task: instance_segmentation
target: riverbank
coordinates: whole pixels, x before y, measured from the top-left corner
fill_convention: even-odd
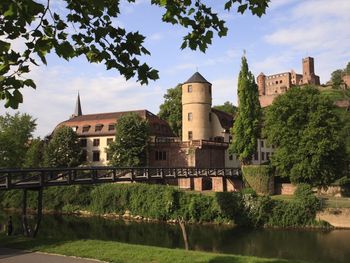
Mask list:
[[[95,259],[110,262],[163,262],[177,262],[181,263],[194,262],[226,262],[241,263],[245,262],[256,263],[263,263],[267,262],[276,263],[301,263],[305,261],[260,258],[225,254],[208,253],[204,252],[190,251],[179,249],[170,249],[147,246],[126,244],[112,241],[88,240],[70,240],[50,238],[43,238],[31,239],[17,236],[13,237],[8,237],[0,234],[0,242],[1,246],[11,248],[33,251],[38,251],[78,257]]]

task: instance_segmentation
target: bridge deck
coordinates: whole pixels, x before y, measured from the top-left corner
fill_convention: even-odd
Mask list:
[[[240,176],[240,169],[236,168],[132,168],[128,167],[124,168],[110,167],[77,167],[75,168],[51,168],[29,169],[0,169],[0,190],[21,189],[26,189],[47,187],[54,186],[63,186],[77,184],[92,184],[118,182],[123,182],[148,181],[168,179],[192,178],[203,177],[226,177],[231,178]]]

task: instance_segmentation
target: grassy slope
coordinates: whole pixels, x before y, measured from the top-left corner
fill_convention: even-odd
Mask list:
[[[59,254],[71,256],[76,256],[86,258],[91,258],[111,262],[164,262],[221,262],[244,263],[242,262],[259,263],[269,262],[274,263],[281,262],[290,263],[303,261],[298,261],[275,259],[269,259],[231,255],[182,250],[178,249],[171,249],[154,247],[128,244],[111,241],[85,240],[68,240],[42,239],[30,239],[22,237],[8,237],[0,234],[0,243],[2,247],[6,247]]]

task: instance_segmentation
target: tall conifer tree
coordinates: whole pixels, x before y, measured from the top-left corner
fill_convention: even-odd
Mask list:
[[[233,138],[230,148],[230,152],[236,153],[242,164],[251,164],[252,156],[255,152],[257,147],[257,140],[260,136],[260,130],[261,108],[258,96],[258,87],[255,81],[254,75],[249,70],[247,60],[243,55],[242,60],[241,69],[239,74],[238,85],[238,94],[239,106],[234,125],[231,131]]]

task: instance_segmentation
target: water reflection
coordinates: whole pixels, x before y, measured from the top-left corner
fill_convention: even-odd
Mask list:
[[[350,254],[350,230],[337,230],[329,232],[316,231],[272,230],[236,228],[228,226],[200,225],[186,225],[189,244],[189,249],[216,252],[279,258],[300,259],[318,262],[349,262]],[[88,239],[111,240],[128,243],[173,248],[185,248],[182,231],[179,225],[171,225],[163,223],[151,223],[116,220],[107,220],[99,217],[85,218],[80,218],[72,216],[64,216],[44,215],[39,236],[49,236],[70,239]],[[13,215],[14,233],[21,233],[19,215]],[[5,225],[8,216],[0,211],[0,223]]]

